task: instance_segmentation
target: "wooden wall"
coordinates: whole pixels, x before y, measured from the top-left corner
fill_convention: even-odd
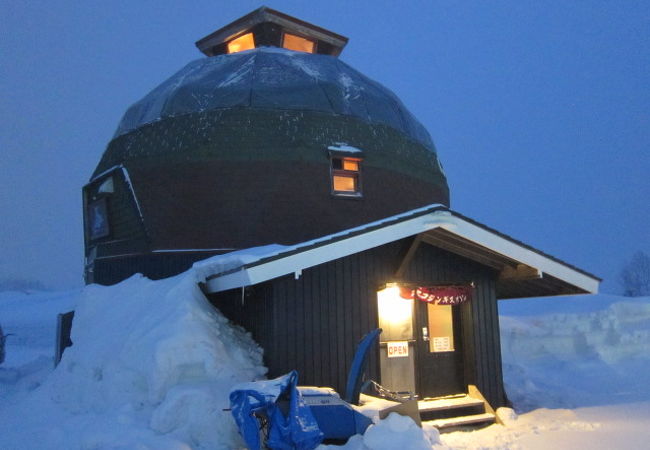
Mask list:
[[[465,353],[464,363],[465,384],[475,384],[494,408],[505,405],[505,397],[502,380],[499,322],[495,292],[495,282],[497,275],[492,269],[430,245],[422,244],[418,250],[405,275],[405,280],[435,284],[458,283],[463,284],[473,282],[475,286],[474,295],[470,302],[462,304],[460,308],[462,329],[462,346]]]
[[[348,371],[358,342],[363,335],[377,327],[377,304],[376,293],[382,284],[394,280],[393,275],[412,239],[405,239],[304,270],[298,281],[292,275],[279,278],[245,290],[243,296],[241,289],[211,295],[210,299],[227,317],[251,331],[253,338],[265,349],[265,362],[269,370],[269,377],[275,377],[296,368],[299,372],[299,380],[301,385],[332,386],[339,392],[344,392]],[[494,408],[505,404],[502,380],[497,308],[494,292],[494,274],[491,269],[423,243],[419,248],[404,275],[402,280],[427,284],[474,281],[477,287],[475,297],[461,308],[465,361],[465,384],[476,384]],[[378,354],[375,350],[369,360],[369,377],[376,380],[380,380]]]
[[[92,275],[87,277],[87,282],[108,285],[115,284],[139,272],[148,278],[156,280],[176,275],[187,270],[196,262],[218,254],[218,252],[174,252],[172,253],[146,253],[113,257],[100,257],[94,261]]]

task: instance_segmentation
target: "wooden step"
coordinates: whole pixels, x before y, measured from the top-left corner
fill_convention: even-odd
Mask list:
[[[483,414],[470,415],[451,418],[430,420],[425,422],[439,429],[444,429],[448,428],[491,423],[495,423],[495,415],[491,413],[481,413]]]
[[[418,408],[420,413],[433,412],[452,409],[472,407],[479,407],[485,404],[483,401],[479,399],[471,397],[467,395],[461,395],[463,396],[446,397],[431,399],[427,399],[418,401]]]

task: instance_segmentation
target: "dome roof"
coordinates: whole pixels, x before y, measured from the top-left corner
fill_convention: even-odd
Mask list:
[[[205,58],[193,61],[128,109],[118,127],[115,137],[125,134],[142,126],[164,118],[196,112],[238,107],[318,111],[355,117],[370,123],[378,123],[390,126],[434,152],[434,147],[428,132],[406,108],[393,92],[332,56],[296,52],[277,48],[263,47],[248,51]]]

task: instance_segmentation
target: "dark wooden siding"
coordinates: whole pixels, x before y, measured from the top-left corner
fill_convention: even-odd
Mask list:
[[[159,279],[169,277],[185,271],[191,267],[193,263],[213,256],[217,252],[179,252],[177,253],[150,253],[131,255],[127,255],[120,257],[101,257],[95,260],[92,266],[92,273],[87,273],[87,281],[94,283],[105,285],[115,284],[139,272],[150,279]]]
[[[248,329],[265,350],[265,362],[269,370],[269,376],[274,377],[294,369],[298,369],[301,385],[333,386],[338,392],[344,392],[348,371],[358,342],[363,335],[377,327],[377,290],[384,283],[392,281],[401,256],[411,240],[405,239],[304,270],[300,278],[296,280],[293,275],[279,278],[256,286],[241,301],[241,289],[210,295],[211,300],[229,318]],[[462,322],[463,346],[465,353],[465,383],[476,384],[494,407],[504,405],[496,299],[494,293],[494,274],[492,270],[445,251],[424,244],[419,247],[402,280],[426,284],[475,282],[476,296],[460,309]],[[368,375],[373,379],[380,380],[378,355],[376,351],[371,354]]]
[[[271,243],[294,244],[364,224],[433,203],[449,204],[448,188],[434,152],[391,127],[340,115],[311,111],[279,111],[249,108],[230,108],[221,110],[180,115],[143,126],[111,141],[96,170],[96,175],[119,164],[127,168],[141,208],[151,249],[247,248]],[[361,174],[364,197],[352,199],[331,196],[330,160],[326,149],[335,142],[346,142],[364,150]],[[128,251],[114,251],[111,256],[140,252],[139,248]]]
[[[98,246],[98,256],[105,254],[116,254],[133,252],[135,246],[140,251],[147,246],[147,237],[136,201],[122,171],[118,169],[85,187],[84,192],[85,197],[84,205],[98,198],[106,198],[109,227],[109,235],[99,239],[91,241],[86,233],[86,245],[87,249]],[[110,193],[97,193],[98,187],[112,176],[114,190]]]
[[[475,384],[493,406],[497,407],[505,404],[502,379],[499,326],[495,293],[495,280],[497,275],[492,269],[443,250],[426,244],[420,246],[404,275],[404,281],[435,284],[456,283],[463,284],[473,282],[475,286],[474,296],[471,301],[462,305],[460,309],[462,325],[462,348],[465,353],[465,363],[464,372],[466,384]]]

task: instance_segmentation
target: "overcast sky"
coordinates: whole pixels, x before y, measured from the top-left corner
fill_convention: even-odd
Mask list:
[[[394,91],[431,133],[449,180],[453,209],[606,279],[601,290],[616,293],[618,271],[636,250],[650,250],[650,1],[398,1],[268,1],[266,5],[351,38],[340,59]],[[36,279],[55,289],[82,285],[83,251],[81,193],[126,108],[190,61],[202,57],[193,44],[196,40],[263,4],[249,1],[0,1],[0,278]]]

